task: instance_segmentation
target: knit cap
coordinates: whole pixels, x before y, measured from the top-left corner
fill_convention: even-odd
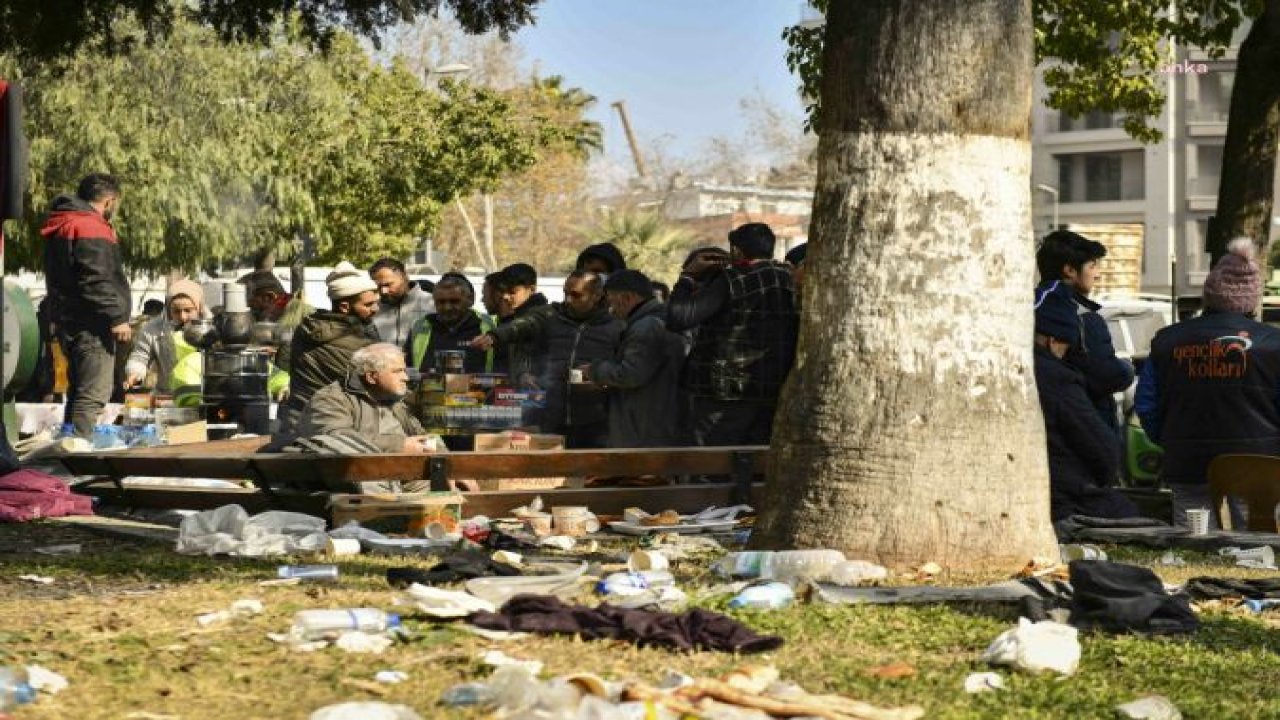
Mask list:
[[[1231,241],[1228,246],[1228,253],[1218,260],[1206,278],[1203,287],[1203,300],[1206,307],[1217,311],[1249,314],[1254,312],[1261,298],[1262,286],[1259,268],[1254,259],[1256,251],[1251,239],[1241,237]]]

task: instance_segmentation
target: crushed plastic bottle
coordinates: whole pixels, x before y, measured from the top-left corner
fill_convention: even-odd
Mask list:
[[[777,609],[785,607],[793,602],[795,598],[794,592],[789,584],[782,582],[772,582],[764,584],[747,587],[731,600],[728,605],[731,609]]]
[[[496,694],[487,684],[473,682],[456,685],[446,690],[440,698],[440,704],[453,707],[483,705],[491,704],[496,698]]]
[[[125,446],[125,444],[120,436],[117,428],[113,425],[99,424],[101,425],[95,425],[91,441],[94,449],[98,450],[119,448]]]
[[[280,579],[298,578],[303,580],[326,581],[336,581],[340,575],[337,565],[287,565],[278,567],[277,574]]]
[[[140,430],[130,444],[130,447],[135,448],[155,447],[163,444],[159,436],[156,425],[152,424],[147,424]]]
[[[377,633],[400,627],[401,621],[398,615],[371,608],[356,608],[332,610],[300,610],[295,616],[291,634],[306,640],[319,639],[329,635],[351,631],[359,631],[367,633]]]
[[[844,553],[834,550],[796,550],[792,551],[753,551],[729,553],[715,566],[721,574],[733,577],[759,578],[787,582],[793,582],[799,579],[824,580],[828,578],[833,568],[846,561]]]
[[[20,668],[0,667],[0,711],[7,711],[35,701],[37,694],[36,690],[29,684],[25,669]]]
[[[843,586],[855,586],[863,583],[883,580],[888,577],[888,570],[881,566],[870,562],[859,560],[853,560],[840,563],[834,566],[829,573],[829,579],[832,583]]]

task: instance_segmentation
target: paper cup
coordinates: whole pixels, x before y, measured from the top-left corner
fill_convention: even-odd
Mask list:
[[[666,556],[658,552],[643,550],[636,550],[629,557],[627,565],[629,570],[636,572],[655,570],[665,570],[669,568],[669,562]]]
[[[1189,509],[1185,511],[1186,519],[1192,535],[1200,536],[1207,535],[1209,531],[1210,509],[1201,508],[1199,509]]]
[[[590,509],[586,506],[556,506],[551,508],[551,513],[554,517],[567,516],[590,515]]]
[[[447,539],[449,532],[448,528],[442,522],[436,521],[427,524],[424,531],[424,536],[430,539],[439,541]]]
[[[524,516],[524,521],[530,532],[539,537],[545,537],[551,535],[552,531],[552,516],[545,513],[535,513]]]
[[[361,550],[360,540],[354,539],[339,539],[329,538],[326,543],[326,553],[331,556],[348,556],[360,554]]]

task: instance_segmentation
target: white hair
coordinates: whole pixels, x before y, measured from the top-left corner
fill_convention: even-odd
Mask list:
[[[357,374],[362,376],[367,373],[374,373],[383,371],[389,366],[392,359],[398,357],[403,359],[402,349],[393,344],[379,342],[364,347],[354,352],[351,359],[352,368]]]

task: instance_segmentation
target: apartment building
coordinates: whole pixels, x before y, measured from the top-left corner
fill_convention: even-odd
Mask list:
[[[1217,61],[1198,48],[1176,49],[1173,62],[1159,74],[1167,97],[1163,114],[1152,121],[1164,134],[1163,141],[1147,146],[1126,136],[1117,116],[1098,112],[1074,120],[1044,105],[1047,90],[1038,71],[1032,120],[1034,225],[1039,236],[1053,227],[1055,215],[1059,226],[1122,225],[1141,238],[1140,291],[1160,294],[1199,295],[1210,259],[1205,250],[1208,219],[1215,211],[1237,50],[1249,28],[1239,28],[1229,50]]]

